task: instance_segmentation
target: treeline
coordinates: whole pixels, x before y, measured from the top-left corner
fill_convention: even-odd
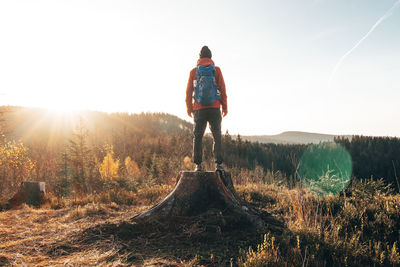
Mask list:
[[[400,139],[391,137],[352,136],[351,140],[343,137],[334,138],[336,143],[344,147],[351,156],[352,166],[352,176],[359,179],[383,179],[386,183],[391,185],[394,190],[400,192],[399,176],[400,172]],[[234,141],[229,135],[225,135],[224,142],[226,163],[230,166],[238,166],[251,169],[260,164],[266,170],[273,170],[282,172],[289,180],[294,181],[300,179],[297,172],[301,159],[301,157],[308,146],[304,145],[264,144],[244,141],[238,136]]]
[[[173,179],[179,170],[191,168],[189,160],[184,161],[185,157],[189,158],[191,151],[191,124],[172,115],[159,113],[144,113],[140,114],[89,112],[65,115],[56,114],[40,109],[16,107],[3,107],[3,122],[0,155],[0,195],[5,196],[13,192],[22,180],[37,180],[46,182],[48,190],[59,196],[79,195],[96,193],[117,188],[124,188],[128,190],[135,190],[141,186],[150,186],[156,184],[173,183]]]
[[[3,134],[0,149],[0,194],[4,196],[14,190],[22,180],[38,180],[47,182],[47,189],[59,196],[68,196],[72,194],[92,194],[107,190],[116,190],[120,188],[135,190],[143,186],[174,183],[179,171],[192,169],[191,157],[192,151],[192,124],[172,115],[160,113],[148,113],[136,114],[120,113],[84,112],[68,115],[59,115],[38,109],[15,107],[1,107]],[[264,182],[268,174],[280,173],[291,184],[295,184],[299,179],[297,171],[301,157],[307,145],[284,145],[255,143],[242,140],[238,135],[235,139],[226,132],[223,138],[225,166],[233,171],[248,174],[256,170],[258,179]],[[334,140],[345,147],[352,157],[353,176],[361,179],[368,178],[383,178],[398,190],[397,176],[400,171],[400,141],[396,138],[354,136],[350,142],[347,138]],[[212,156],[212,139],[209,135],[204,138],[204,152],[205,164],[208,169],[214,168]]]
[[[353,168],[353,175],[359,178],[371,178],[376,179],[383,178],[386,183],[391,185],[398,192],[400,192],[399,176],[400,172],[400,139],[392,137],[379,137],[357,136],[353,136],[352,140],[350,141],[344,138],[336,138],[334,142],[341,144],[350,154],[352,158]]]

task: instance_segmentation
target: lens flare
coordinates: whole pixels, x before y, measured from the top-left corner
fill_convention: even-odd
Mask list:
[[[315,145],[310,145],[304,152],[300,160],[299,173],[302,184],[307,187],[313,192],[319,195],[331,195],[339,193],[346,187],[350,180],[352,175],[352,162],[351,157],[345,148],[338,144],[333,142],[326,142]]]

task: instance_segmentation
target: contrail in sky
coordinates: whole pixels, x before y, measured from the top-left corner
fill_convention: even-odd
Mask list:
[[[352,53],[370,34],[374,31],[376,27],[393,14],[393,10],[400,4],[400,0],[398,0],[398,1],[394,3],[392,7],[379,19],[363,37],[346,53],[341,57],[335,66],[330,77],[329,81],[332,81],[334,76],[336,73],[338,69],[346,57]]]

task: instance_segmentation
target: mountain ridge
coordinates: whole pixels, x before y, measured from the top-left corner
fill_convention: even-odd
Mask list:
[[[252,142],[266,143],[283,144],[311,144],[309,143],[317,144],[321,142],[333,142],[335,137],[342,137],[350,139],[352,138],[352,135],[336,135],[328,134],[316,133],[297,131],[286,131],[279,134],[273,135],[251,135],[239,136],[243,139]]]
[[[45,136],[45,140],[51,137],[55,138],[58,136],[68,140],[73,133],[74,128],[83,121],[89,130],[102,132],[122,132],[129,128],[135,129],[137,132],[150,134],[155,131],[160,131],[174,135],[184,131],[191,132],[193,127],[192,123],[176,116],[166,113],[141,113],[139,114],[123,112],[108,113],[99,111],[77,111],[68,116],[57,114],[46,109],[42,108],[38,108],[15,106],[0,106],[0,122],[4,131],[11,134],[11,139],[30,139],[34,136]],[[243,140],[247,140],[252,142],[282,144],[307,144],[334,141],[334,137],[342,137],[351,139],[353,135],[337,135],[296,131],[286,131],[279,134],[271,135],[239,135]],[[237,135],[232,135],[232,138],[236,139]],[[51,134],[50,130],[55,131]]]

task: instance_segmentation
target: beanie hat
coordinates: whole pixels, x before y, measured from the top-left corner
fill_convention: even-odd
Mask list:
[[[201,50],[199,55],[201,59],[202,58],[210,58],[211,60],[212,55],[211,50],[207,47],[209,46],[203,46]]]

